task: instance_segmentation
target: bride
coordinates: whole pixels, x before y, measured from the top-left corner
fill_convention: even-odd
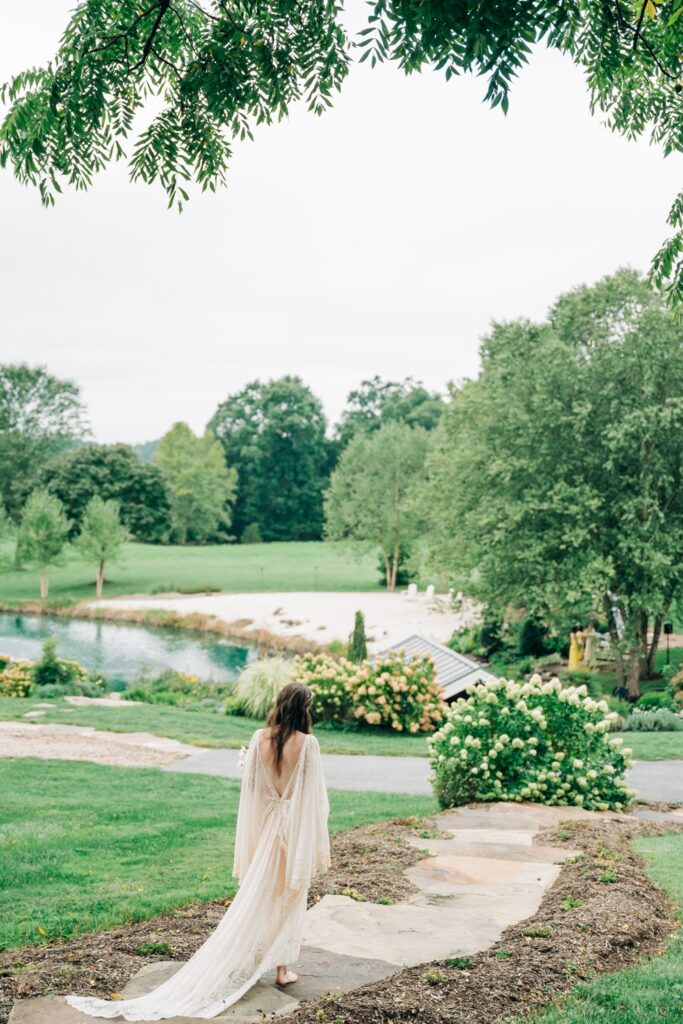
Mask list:
[[[287,985],[298,979],[286,966],[298,960],[310,879],[329,868],[330,857],[327,821],[329,808],[318,742],[311,734],[311,690],[296,682],[282,688],[265,728],[254,732],[246,755],[237,822],[233,874],[240,879],[239,890],[217,928],[191,958],[173,976],[147,995],[127,1000],[110,1000],[69,995],[66,1001],[75,1008],[94,1017],[109,1018],[121,1017],[129,1021],[155,1021],[173,1017],[213,1018],[242,997],[266,971],[276,967],[276,984]]]

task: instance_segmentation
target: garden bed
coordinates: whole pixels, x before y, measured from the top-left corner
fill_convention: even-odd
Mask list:
[[[48,993],[64,994],[76,991],[108,996],[117,991],[147,963],[159,960],[187,960],[216,927],[230,902],[229,898],[193,904],[143,922],[81,936],[71,941],[29,947],[0,953],[0,1024],[5,1024],[14,1000]],[[362,898],[398,902],[416,891],[402,870],[420,860],[424,854],[407,842],[406,837],[424,832],[435,835],[432,821],[424,819],[408,818],[362,826],[331,836],[332,866],[330,871],[315,881],[309,893],[309,906],[327,894],[349,889]]]
[[[663,943],[676,927],[676,910],[667,896],[649,879],[641,859],[632,851],[629,840],[638,835],[657,835],[670,830],[683,831],[683,825],[657,823],[621,817],[594,822],[571,821],[536,835],[536,843],[582,850],[581,860],[565,864],[556,883],[547,891],[537,915],[507,929],[495,946],[474,956],[405,969],[383,982],[369,985],[336,999],[306,1003],[287,1018],[288,1024],[397,1024],[414,1020],[426,1024],[497,1024],[549,1004],[581,980],[589,980],[606,971],[617,971],[663,951]],[[616,881],[600,880],[615,873]]]

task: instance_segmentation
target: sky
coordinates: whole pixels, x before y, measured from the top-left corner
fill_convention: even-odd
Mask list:
[[[315,390],[332,422],[339,417],[349,390],[375,373],[390,380],[413,376],[435,390],[477,373],[479,341],[493,319],[541,318],[558,294],[629,264],[643,270],[667,233],[666,215],[680,185],[681,158],[664,156],[645,141],[627,142],[591,116],[581,73],[559,54],[539,49],[514,86],[508,117],[484,104],[485,81],[471,78],[445,80],[437,71],[406,77],[394,66],[355,65],[332,111],[319,118],[298,107],[285,122],[257,130],[255,142],[236,143],[226,191],[193,197],[181,216],[168,209],[160,186],[131,185],[122,164],[100,175],[89,193],[64,193],[53,210],[42,209],[38,193],[18,184],[8,171],[0,172],[0,360],[46,365],[52,373],[79,383],[96,441],[136,443],[159,437],[178,419],[201,432],[220,401],[254,379],[297,373]],[[25,0],[20,4],[0,3],[0,80],[51,58],[73,0]],[[351,19],[360,24],[362,4],[351,0]]]

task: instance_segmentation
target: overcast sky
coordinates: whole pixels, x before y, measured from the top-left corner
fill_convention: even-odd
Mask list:
[[[508,117],[483,105],[484,82],[473,78],[447,82],[436,72],[406,78],[393,67],[355,66],[333,110],[320,120],[299,109],[284,123],[258,131],[255,143],[237,144],[227,191],[193,198],[183,215],[168,211],[161,188],[129,184],[123,166],[104,173],[89,193],[65,194],[52,211],[42,209],[37,192],[19,186],[8,171],[0,173],[0,358],[39,364],[80,384],[97,440],[136,442],[158,437],[180,418],[201,431],[220,400],[252,379],[297,373],[319,394],[331,419],[337,418],[350,388],[375,373],[392,380],[411,375],[442,391],[446,381],[476,374],[478,341],[492,319],[541,316],[559,293],[627,264],[644,269],[667,231],[664,218],[680,184],[680,162],[645,143],[628,143],[591,118],[582,76],[558,54],[539,51],[514,87]],[[60,0],[25,0],[20,4],[0,3],[0,79],[51,57],[71,4]]]

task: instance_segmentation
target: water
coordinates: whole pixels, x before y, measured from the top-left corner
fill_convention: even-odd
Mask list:
[[[143,671],[152,676],[168,668],[195,675],[200,678],[227,681],[235,679],[243,667],[256,658],[256,649],[246,644],[240,645],[210,636],[178,629],[86,620],[2,613],[0,617],[0,652],[18,658],[37,660],[41,655],[43,642],[50,636],[58,636],[57,651],[59,656],[76,660],[90,671],[102,673],[115,688],[120,688]]]

